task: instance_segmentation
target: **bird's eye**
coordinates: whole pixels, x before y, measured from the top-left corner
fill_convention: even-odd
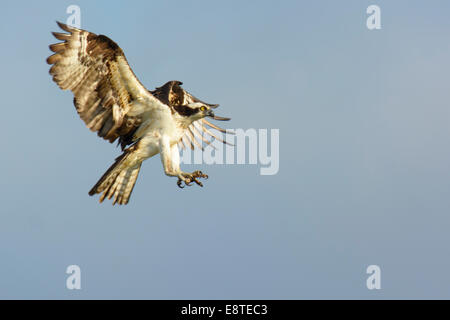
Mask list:
[[[205,106],[201,106],[200,109],[202,112],[206,111],[206,107]]]

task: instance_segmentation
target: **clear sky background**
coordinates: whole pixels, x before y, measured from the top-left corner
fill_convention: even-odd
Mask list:
[[[0,64],[1,115],[0,246],[0,298],[78,299],[83,298],[189,299],[414,298],[450,298],[450,110],[449,106],[450,42],[449,1],[142,1],[127,2],[85,1],[10,2],[2,3]],[[66,8],[72,4],[80,5],[82,28],[109,36],[123,48],[131,66],[144,85],[151,89],[173,79],[184,81],[184,87],[205,101],[221,104],[219,115],[231,117],[228,128],[280,129],[280,170],[276,176],[260,176],[258,165],[236,165],[190,166],[185,169],[200,169],[211,175],[203,187],[177,188],[175,179],[164,176],[159,156],[145,162],[128,206],[112,207],[110,202],[101,203],[86,194],[120,151],[88,130],[75,112],[71,93],[59,90],[48,74],[48,44],[56,42],[49,32],[58,30],[54,20],[67,21]],[[371,3],[381,6],[382,30],[369,31],[366,26],[366,9]],[[66,290],[66,267],[73,264],[81,266],[82,290]],[[381,267],[381,290],[366,289],[366,267],[373,264]]]

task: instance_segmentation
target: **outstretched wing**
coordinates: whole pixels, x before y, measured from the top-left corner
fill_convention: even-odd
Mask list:
[[[182,149],[189,148],[193,151],[196,147],[204,151],[204,145],[207,146],[211,144],[215,139],[225,144],[233,146],[234,145],[226,141],[226,134],[233,134],[233,132],[224,129],[216,125],[205,119],[201,119],[193,122],[185,131],[185,133],[180,141],[177,145]],[[231,120],[228,118],[221,118],[220,120],[227,120]],[[225,141],[222,137],[223,133],[225,136]],[[213,148],[215,147],[211,145]]]
[[[50,49],[56,53],[47,58],[47,63],[53,65],[50,69],[50,74],[61,89],[73,91],[74,97],[74,103],[78,113],[89,129],[97,133],[101,137],[111,142],[115,141],[120,136],[129,136],[143,121],[143,113],[131,112],[136,101],[146,101],[160,106],[162,105],[138,80],[129,66],[122,49],[113,41],[104,35],[98,35],[57,22],[61,29],[69,33],[62,33],[52,32],[56,39],[65,41],[50,45]]]

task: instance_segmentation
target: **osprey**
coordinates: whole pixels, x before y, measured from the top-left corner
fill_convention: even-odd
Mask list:
[[[209,177],[200,171],[184,172],[180,169],[179,148],[196,147],[203,149],[201,141],[210,144],[215,139],[225,142],[210,131],[210,127],[225,134],[226,131],[205,119],[205,117],[223,121],[231,119],[215,116],[213,110],[219,105],[205,103],[181,88],[182,81],[170,81],[152,91],[147,90],[137,78],[131,69],[122,50],[114,41],[103,35],[99,35],[57,22],[60,28],[68,33],[52,32],[56,39],[64,41],[48,46],[55,53],[47,58],[47,63],[52,65],[49,72],[59,87],[64,90],[71,90],[74,95],[74,104],[79,115],[89,129],[111,143],[117,140],[123,152],[89,192],[90,196],[101,192],[100,201],[113,198],[113,204],[127,204],[138,176],[143,161],[159,153],[166,175],[178,178],[177,185],[182,188],[195,182],[199,187],[204,185],[197,179]],[[204,133],[208,134],[209,139],[205,138]]]

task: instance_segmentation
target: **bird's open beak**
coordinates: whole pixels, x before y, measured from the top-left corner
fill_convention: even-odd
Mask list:
[[[206,115],[207,116],[213,118],[214,120],[225,121],[231,120],[231,118],[227,118],[218,116],[215,115],[212,109],[218,108],[219,104],[212,104],[204,103],[210,108],[208,111]]]
[[[210,117],[215,120],[223,121],[227,121],[231,119],[232,118],[227,118],[218,116],[217,117],[211,109],[209,109],[206,115],[206,116]]]

